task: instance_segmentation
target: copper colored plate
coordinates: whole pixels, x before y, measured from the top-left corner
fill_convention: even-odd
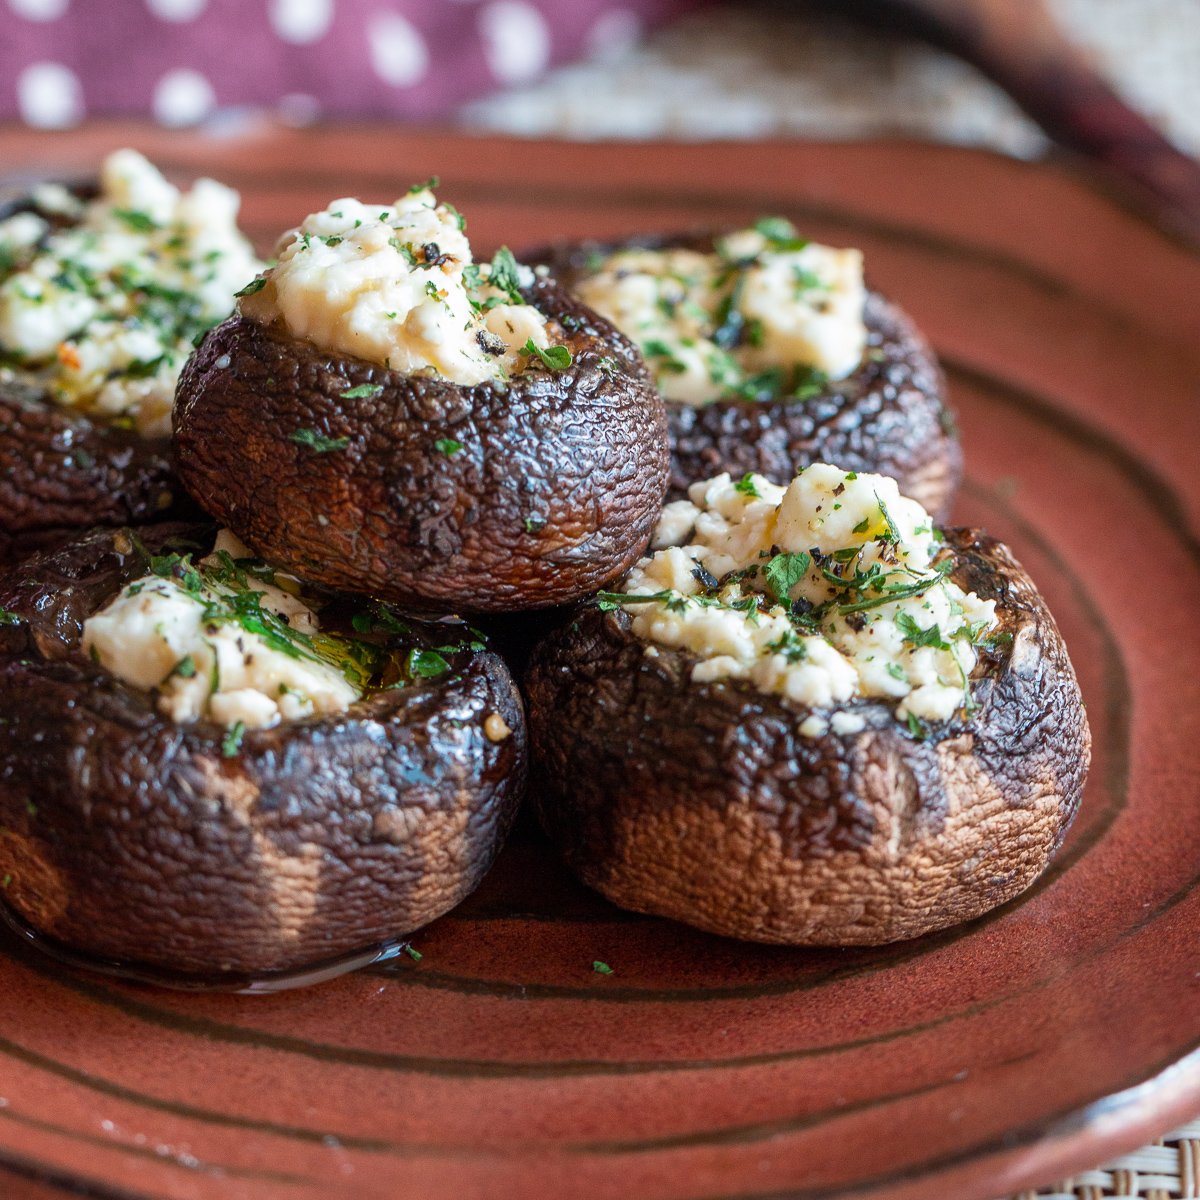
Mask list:
[[[311,989],[263,997],[165,993],[71,971],[8,941],[0,970],[0,1195],[290,1199],[312,1198],[752,1200],[857,1196],[981,1200],[1042,1183],[1130,1148],[1200,1110],[1200,695],[1200,557],[1194,532],[1200,507],[1200,261],[1062,172],[969,152],[910,145],[566,146],[382,133],[250,131],[228,141],[109,127],[61,138],[0,133],[0,159],[11,173],[83,169],[130,138],[181,177],[205,170],[242,188],[249,225],[262,242],[337,194],[388,200],[411,181],[440,173],[443,193],[466,211],[478,246],[737,221],[764,211],[783,211],[814,236],[863,246],[874,282],[911,310],[943,356],[963,425],[968,477],[957,515],[1007,539],[1045,589],[1080,672],[1095,737],[1095,761],[1079,819],[1051,870],[1028,895],[972,925],[880,950],[807,952],[740,945],[613,909],[568,881],[531,831],[520,833],[479,895],[415,939],[422,953]]]

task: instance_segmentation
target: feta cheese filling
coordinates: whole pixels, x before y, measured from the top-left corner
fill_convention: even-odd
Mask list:
[[[950,561],[937,561],[941,541],[922,505],[900,494],[894,479],[816,464],[800,472],[785,489],[753,474],[735,482],[727,473],[691,486],[688,499],[666,505],[651,553],[631,569],[620,593],[601,593],[600,607],[628,611],[635,635],[652,644],[682,650],[696,658],[691,677],[698,682],[737,678],[811,712],[798,728],[806,736],[861,730],[863,718],[843,708],[860,697],[895,700],[897,719],[919,734],[922,721],[944,721],[972,710],[970,680],[979,647],[996,626],[995,602],[967,593],[947,577]]]
[[[686,249],[623,249],[597,262],[576,288],[579,297],[638,343],[665,400],[699,407],[722,398],[767,399],[790,396],[801,400],[819,391],[826,380],[843,378],[859,367],[868,339],[863,317],[866,296],[861,252],[853,249],[836,249],[799,238],[790,223],[779,218],[764,218],[754,226],[717,239],[712,254]]]
[[[130,425],[144,436],[168,436],[176,379],[198,336],[232,312],[235,292],[262,267],[235,223],[240,202],[237,193],[210,179],[198,179],[188,193],[177,190],[141,155],[127,148],[110,155],[101,167],[99,196],[84,203],[61,187],[41,187],[32,197],[34,210],[0,220],[0,372],[36,385],[63,406]],[[64,218],[71,223],[59,228],[53,218]]]
[[[280,320],[290,333],[325,349],[381,364],[400,373],[434,375],[466,386],[503,381],[535,360],[558,370],[570,364],[570,354],[563,346],[542,357],[551,340],[545,316],[522,298],[520,288],[530,286],[535,276],[504,248],[489,263],[475,264],[462,217],[451,205],[439,203],[428,186],[420,186],[389,205],[367,205],[349,198],[334,201],[323,211],[309,215],[281,248],[277,264],[241,294],[241,313],[266,325]]]
[[[188,558],[173,554],[151,559],[151,573],[127,585],[111,603],[84,622],[82,648],[101,666],[132,686],[156,692],[158,710],[178,724],[206,719],[231,729],[256,729],[315,715],[343,712],[362,696],[367,677],[350,644],[322,635],[318,616],[297,594],[296,581],[261,564],[230,532],[222,531],[211,554],[193,566]]]

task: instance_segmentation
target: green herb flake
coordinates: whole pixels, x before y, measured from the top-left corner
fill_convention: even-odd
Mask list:
[[[325,453],[344,449],[349,445],[350,439],[348,435],[335,438],[329,438],[310,428],[304,428],[293,431],[289,436],[289,440],[316,453]]]
[[[877,536],[876,540],[894,545],[900,544],[902,537],[899,529],[881,498],[875,492],[875,498],[882,518],[886,526],[886,532]]]
[[[407,190],[409,195],[416,195],[426,191],[433,191],[440,186],[440,179],[438,175],[433,175],[423,182],[415,184]]]
[[[520,277],[517,261],[507,246],[501,246],[491,260],[488,284],[508,294],[512,302],[518,304],[524,303],[524,299],[520,292]]]
[[[735,490],[740,494],[753,498],[760,498],[761,494],[758,490],[752,473],[747,471],[739,481],[734,484]]]
[[[245,732],[245,723],[238,720],[227,732],[221,743],[221,753],[224,758],[231,758],[237,755],[240,751]]]
[[[266,286],[267,280],[265,276],[258,276],[238,291],[234,293],[235,297],[244,297],[256,294]]]
[[[195,676],[196,672],[196,665],[193,656],[188,655],[175,664],[172,674],[181,678],[191,678]]]
[[[539,533],[547,525],[547,519],[539,515],[534,515],[524,518],[523,525],[526,533],[533,534]]]
[[[594,960],[592,964],[593,972],[598,974],[607,976],[614,974],[614,969],[608,964],[599,960]]]
[[[413,649],[408,656],[407,665],[409,674],[421,678],[435,678],[447,672],[450,668],[450,664],[438,651],[429,649]]]
[[[0,626],[13,626],[21,623],[22,619],[19,615],[5,608],[0,607]]]
[[[521,348],[521,353],[528,356],[535,357],[548,369],[554,371],[563,371],[572,365],[573,357],[570,350],[564,346],[551,346],[543,349],[535,345],[531,336]]]
[[[384,385],[365,383],[348,389],[338,394],[341,399],[375,398],[384,392]]]
[[[909,712],[905,719],[908,730],[915,740],[920,741],[926,740],[928,736],[928,730],[922,721],[914,714]]]
[[[452,438],[442,438],[434,442],[435,449],[439,452],[449,457],[454,455],[464,448],[464,444]]]
[[[412,960],[417,962],[421,961],[424,957],[422,953],[409,943],[404,943],[403,947],[404,951]]]
[[[787,607],[790,603],[790,590],[805,578],[812,562],[811,555],[807,552],[792,553],[784,552],[775,555],[768,561],[764,569],[764,574],[769,594],[776,602]]]
[[[160,227],[149,214],[141,210],[123,209],[113,209],[113,215],[134,231],[148,233],[156,230]]]
[[[809,240],[799,237],[793,224],[785,218],[777,216],[767,216],[756,221],[753,228],[767,240],[771,249],[777,251],[799,251],[809,245]]]
[[[398,251],[404,258],[409,268],[414,270],[418,265],[418,260],[415,251],[410,243],[404,242],[398,237],[393,236],[388,239],[389,246]]]
[[[917,648],[930,647],[942,650],[949,650],[950,646],[942,637],[939,627],[936,623],[926,629],[921,627],[909,613],[901,612],[896,615],[895,624],[902,632],[906,641]]]
[[[626,604],[645,603],[666,603],[674,599],[683,599],[670,589],[665,589],[658,592],[649,594],[634,594],[603,591],[598,592],[596,598],[598,608],[602,611],[607,612],[616,610]]]

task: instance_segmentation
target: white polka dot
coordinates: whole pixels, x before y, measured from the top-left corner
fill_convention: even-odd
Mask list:
[[[528,81],[542,72],[550,57],[550,35],[545,21],[539,11],[523,0],[495,0],[479,11],[479,29],[484,41],[485,57],[494,76],[503,83],[519,83]]]
[[[398,87],[412,86],[424,76],[429,64],[429,53],[420,32],[405,18],[398,14],[383,14],[372,19],[367,29],[371,61],[376,72],[385,82]]]
[[[180,68],[169,71],[162,76],[155,88],[152,101],[153,114],[160,123],[170,126],[183,126],[198,123],[213,109],[216,99],[212,87],[204,76],[192,69]]]
[[[64,65],[51,62],[39,62],[31,65],[22,71],[17,81],[17,95],[19,110],[24,121],[31,126],[42,128],[64,128],[77,124],[84,114],[81,84],[75,74]]]
[[[323,37],[332,23],[334,12],[333,0],[272,0],[269,10],[270,21],[277,34],[286,41],[298,44],[311,43]]]
[[[602,14],[596,21],[586,37],[589,57],[610,62],[621,57],[636,44],[642,33],[642,22],[637,14],[627,9],[614,9]]]
[[[321,105],[315,96],[302,93],[289,93],[280,98],[277,105],[278,117],[284,124],[295,127],[301,127],[313,124],[320,117]]]
[[[162,19],[173,22],[189,22],[200,16],[207,4],[207,0],[147,0],[147,5],[152,13]]]
[[[47,21],[56,19],[64,15],[69,6],[69,0],[8,0],[9,6],[16,15],[35,21]]]

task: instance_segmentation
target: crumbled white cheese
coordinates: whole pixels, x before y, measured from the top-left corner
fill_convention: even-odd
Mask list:
[[[844,705],[861,696],[896,699],[898,720],[945,721],[970,703],[970,676],[977,660],[975,645],[996,625],[995,602],[963,591],[935,563],[940,546],[930,518],[918,502],[901,496],[893,479],[816,464],[802,471],[786,489],[754,475],[735,483],[727,473],[691,486],[688,499],[669,506],[655,544],[663,547],[639,562],[622,582],[623,604],[638,638],[693,654],[692,677],[698,681],[741,678],[800,707],[822,710]],[[806,736],[819,736],[829,728],[842,735],[864,728],[858,713],[838,712],[818,720],[806,717],[799,729]]]
[[[712,254],[686,249],[620,249],[598,263],[576,287],[581,298],[638,343],[665,400],[701,406],[726,396],[805,395],[821,378],[840,379],[855,370],[863,358],[867,336],[863,315],[866,295],[861,252],[801,241],[788,223],[770,219],[717,240]]]
[[[323,211],[309,215],[281,249],[278,263],[263,276],[263,287],[241,299],[241,313],[265,324],[280,320],[293,336],[311,341],[324,349],[379,363],[404,374],[432,374],[464,385],[503,380],[520,369],[530,357],[521,350],[530,342],[542,350],[551,344],[544,315],[523,300],[515,288],[532,284],[533,273],[507,256],[502,264],[475,264],[460,214],[421,188],[387,205],[367,205],[349,198],[334,201]]]
[[[290,577],[254,569],[249,551],[226,530],[189,578],[170,573],[148,575],[126,586],[112,602],[84,622],[82,649],[114,675],[138,688],[156,690],[158,710],[178,724],[205,718],[227,727],[262,728],[312,715],[344,711],[363,694],[337,667],[308,648],[313,635],[319,632],[318,617],[308,605],[279,584],[295,586]],[[231,560],[251,572],[247,580],[262,612],[278,616],[284,636],[272,643],[230,616],[229,599],[248,589],[214,579],[203,568],[227,564]]]
[[[67,217],[75,223],[53,231],[43,216],[23,212],[0,222],[0,354],[14,363],[17,375],[42,387],[55,401],[86,413],[125,420],[145,436],[164,436],[170,433],[170,416],[176,380],[196,336],[231,313],[235,294],[262,266],[237,228],[238,194],[211,180],[200,178],[186,194],[173,187],[144,157],[129,149],[110,154],[101,168],[99,196],[82,205],[61,187],[40,187],[32,198],[43,212]]]

